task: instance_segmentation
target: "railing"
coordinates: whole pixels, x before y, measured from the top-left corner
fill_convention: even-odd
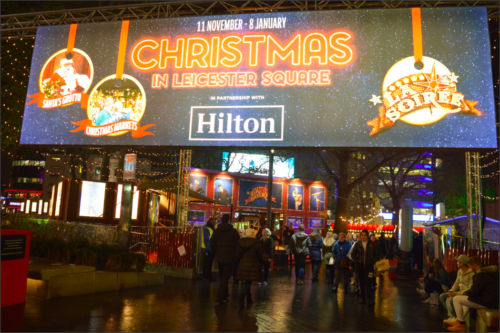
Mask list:
[[[443,261],[445,268],[448,272],[457,270],[457,262],[454,258],[462,254],[469,256],[467,257],[476,256],[480,257],[483,264],[486,265],[499,265],[499,254],[500,244],[495,242],[486,241],[477,239],[471,239],[458,236],[443,235],[443,245],[444,259]]]
[[[131,252],[140,252],[144,253],[148,262],[164,266],[178,267],[183,268],[196,268],[199,266],[197,253],[199,252],[199,228],[173,227],[141,227],[135,226],[131,228],[130,247]],[[184,246],[186,254],[181,257],[178,247]]]

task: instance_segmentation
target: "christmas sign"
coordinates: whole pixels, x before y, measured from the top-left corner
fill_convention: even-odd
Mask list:
[[[468,7],[464,8],[421,8],[339,11],[315,11],[173,18],[39,27],[37,32],[20,143],[26,145],[117,146],[244,147],[322,148],[331,147],[389,148],[393,147],[486,149],[497,147],[487,12],[485,8]],[[324,204],[319,194],[309,198],[315,211],[323,211]],[[252,202],[257,202],[263,187]]]

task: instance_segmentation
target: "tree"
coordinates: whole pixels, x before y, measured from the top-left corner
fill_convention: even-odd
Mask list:
[[[377,195],[384,205],[387,208],[393,212],[392,224],[397,225],[399,221],[399,211],[404,203],[405,199],[413,195],[429,195],[429,191],[425,181],[425,176],[419,174],[418,170],[421,168],[424,161],[429,155],[428,153],[413,153],[404,155],[400,159],[390,161],[374,175],[379,179],[379,184],[389,195],[389,197],[382,197],[379,193]],[[385,156],[389,153],[381,152],[381,156]],[[389,199],[390,203],[386,201]]]
[[[320,165],[325,169],[321,176],[336,184],[337,198],[335,213],[335,232],[347,232],[347,207],[348,199],[356,186],[362,183],[373,175],[383,166],[390,161],[398,158],[403,154],[395,152],[388,153],[378,160],[372,160],[372,165],[365,165],[361,163],[357,153],[362,151],[319,151],[312,153],[317,161],[316,165]]]

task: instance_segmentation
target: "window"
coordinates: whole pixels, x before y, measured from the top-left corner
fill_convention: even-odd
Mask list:
[[[357,205],[357,209],[360,209],[360,205]]]
[[[370,192],[370,198],[373,198],[373,194],[374,193]]]
[[[353,211],[354,209],[354,207],[352,206],[350,206],[350,210]]]
[[[363,191],[363,198],[366,198],[366,191]]]

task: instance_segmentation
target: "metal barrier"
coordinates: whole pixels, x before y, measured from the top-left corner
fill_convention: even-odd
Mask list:
[[[134,252],[140,252],[144,253],[148,262],[164,266],[187,268],[199,268],[199,255],[200,241],[200,229],[187,227],[151,227],[133,226],[131,230],[130,245],[130,250]],[[185,255],[180,255],[179,248],[179,247],[184,246],[186,253]]]

